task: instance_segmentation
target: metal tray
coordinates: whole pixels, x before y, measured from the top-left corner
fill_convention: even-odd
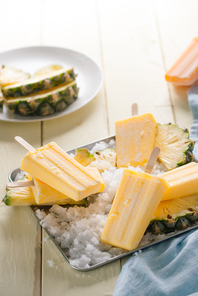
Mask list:
[[[178,230],[174,232],[166,234],[165,238],[159,239],[157,235],[156,236],[156,241],[155,239],[150,243],[142,246],[132,251],[125,251],[127,252],[120,255],[115,256],[110,259],[91,266],[87,268],[81,268],[71,265],[69,259],[65,253],[65,249],[61,248],[57,243],[53,237],[49,234],[48,230],[44,228],[44,229],[58,249],[64,257],[71,267],[79,271],[88,271],[99,267],[114,261],[130,255],[141,250],[143,250],[154,245],[162,242],[168,239],[172,238],[189,231],[198,228],[198,223],[197,223],[192,226],[191,226],[184,230]],[[95,142],[90,143],[90,144],[79,147],[78,148],[86,148],[90,150],[91,150],[94,145],[99,142],[102,141],[109,143],[110,140],[115,140],[115,136],[109,136],[111,137],[104,138]],[[16,176],[20,171],[19,167],[9,174],[8,178],[10,182],[14,181]],[[35,210],[36,209],[42,209],[45,207],[37,206],[31,206],[30,209],[38,221],[40,222],[36,215]],[[76,149],[76,148],[71,150],[67,151],[67,153],[75,153]],[[47,211],[50,207],[51,206],[46,206],[45,208]]]

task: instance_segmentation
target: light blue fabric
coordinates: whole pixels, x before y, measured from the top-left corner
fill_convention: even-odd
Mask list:
[[[133,254],[123,267],[116,284],[113,296],[198,296],[198,230],[192,230],[178,236],[148,248],[144,250],[136,256]],[[198,85],[194,85],[188,92],[188,97],[189,105],[192,111],[193,117],[193,123],[190,132],[190,138],[195,141],[195,146],[193,152],[196,161],[198,161]]]
[[[121,273],[118,278],[113,296],[181,296],[198,295],[198,230],[194,231],[191,231],[174,238],[165,241],[145,250],[136,256],[134,255],[126,262],[122,269]]]

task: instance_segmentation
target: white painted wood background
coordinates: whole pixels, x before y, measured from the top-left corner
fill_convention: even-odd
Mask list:
[[[198,36],[198,2],[194,0],[105,0],[55,0],[36,0],[32,1],[18,0],[8,0],[1,3],[0,32],[0,53],[15,48],[40,45],[59,46],[82,52],[95,60],[102,66],[104,73],[104,84],[98,95],[87,105],[70,115],[55,120],[33,123],[16,123],[0,122],[0,199],[4,197],[8,173],[20,165],[24,152],[14,140],[14,135],[21,135],[35,147],[54,141],[66,150],[89,143],[115,133],[115,121],[121,119],[129,117],[131,103],[135,102],[139,103],[139,113],[151,112],[159,123],[177,122],[181,127],[190,128],[192,121],[192,115],[189,109],[187,98],[187,88],[183,87],[177,88],[167,84],[164,78],[165,73],[195,36]],[[54,296],[58,295],[77,296],[87,295],[102,296],[113,296],[114,287],[122,266],[127,259],[120,260],[89,272],[77,272],[70,267],[40,226],[28,208],[24,207],[12,208],[0,203],[0,295],[5,296]],[[53,260],[54,264],[51,268],[48,260]]]

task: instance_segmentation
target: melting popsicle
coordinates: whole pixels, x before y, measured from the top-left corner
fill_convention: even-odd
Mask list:
[[[160,175],[160,177],[164,179],[168,182],[170,187],[167,189],[163,196],[162,201],[166,200],[178,198],[196,194],[198,193],[198,164],[194,162],[191,162],[191,163],[184,165],[173,170],[167,172]]]
[[[198,81],[198,37],[195,37],[192,41],[188,47],[179,58],[168,72],[166,73],[165,78],[167,81],[177,85],[191,85],[196,82],[197,79]]]

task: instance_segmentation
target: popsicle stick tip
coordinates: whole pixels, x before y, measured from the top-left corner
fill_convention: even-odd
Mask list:
[[[19,136],[15,136],[15,140],[22,146],[27,150],[29,151],[33,151],[36,149],[32,146],[26,141],[21,137]]]
[[[8,182],[6,185],[7,188],[12,188],[23,187],[27,187],[34,186],[34,182],[32,181],[20,181],[16,182]]]
[[[150,174],[152,171],[155,164],[160,153],[160,148],[158,147],[154,147],[154,149],[153,149],[147,164],[145,170],[144,170],[145,172]]]
[[[131,111],[132,117],[138,115],[138,104],[137,103],[133,103],[131,107]]]

